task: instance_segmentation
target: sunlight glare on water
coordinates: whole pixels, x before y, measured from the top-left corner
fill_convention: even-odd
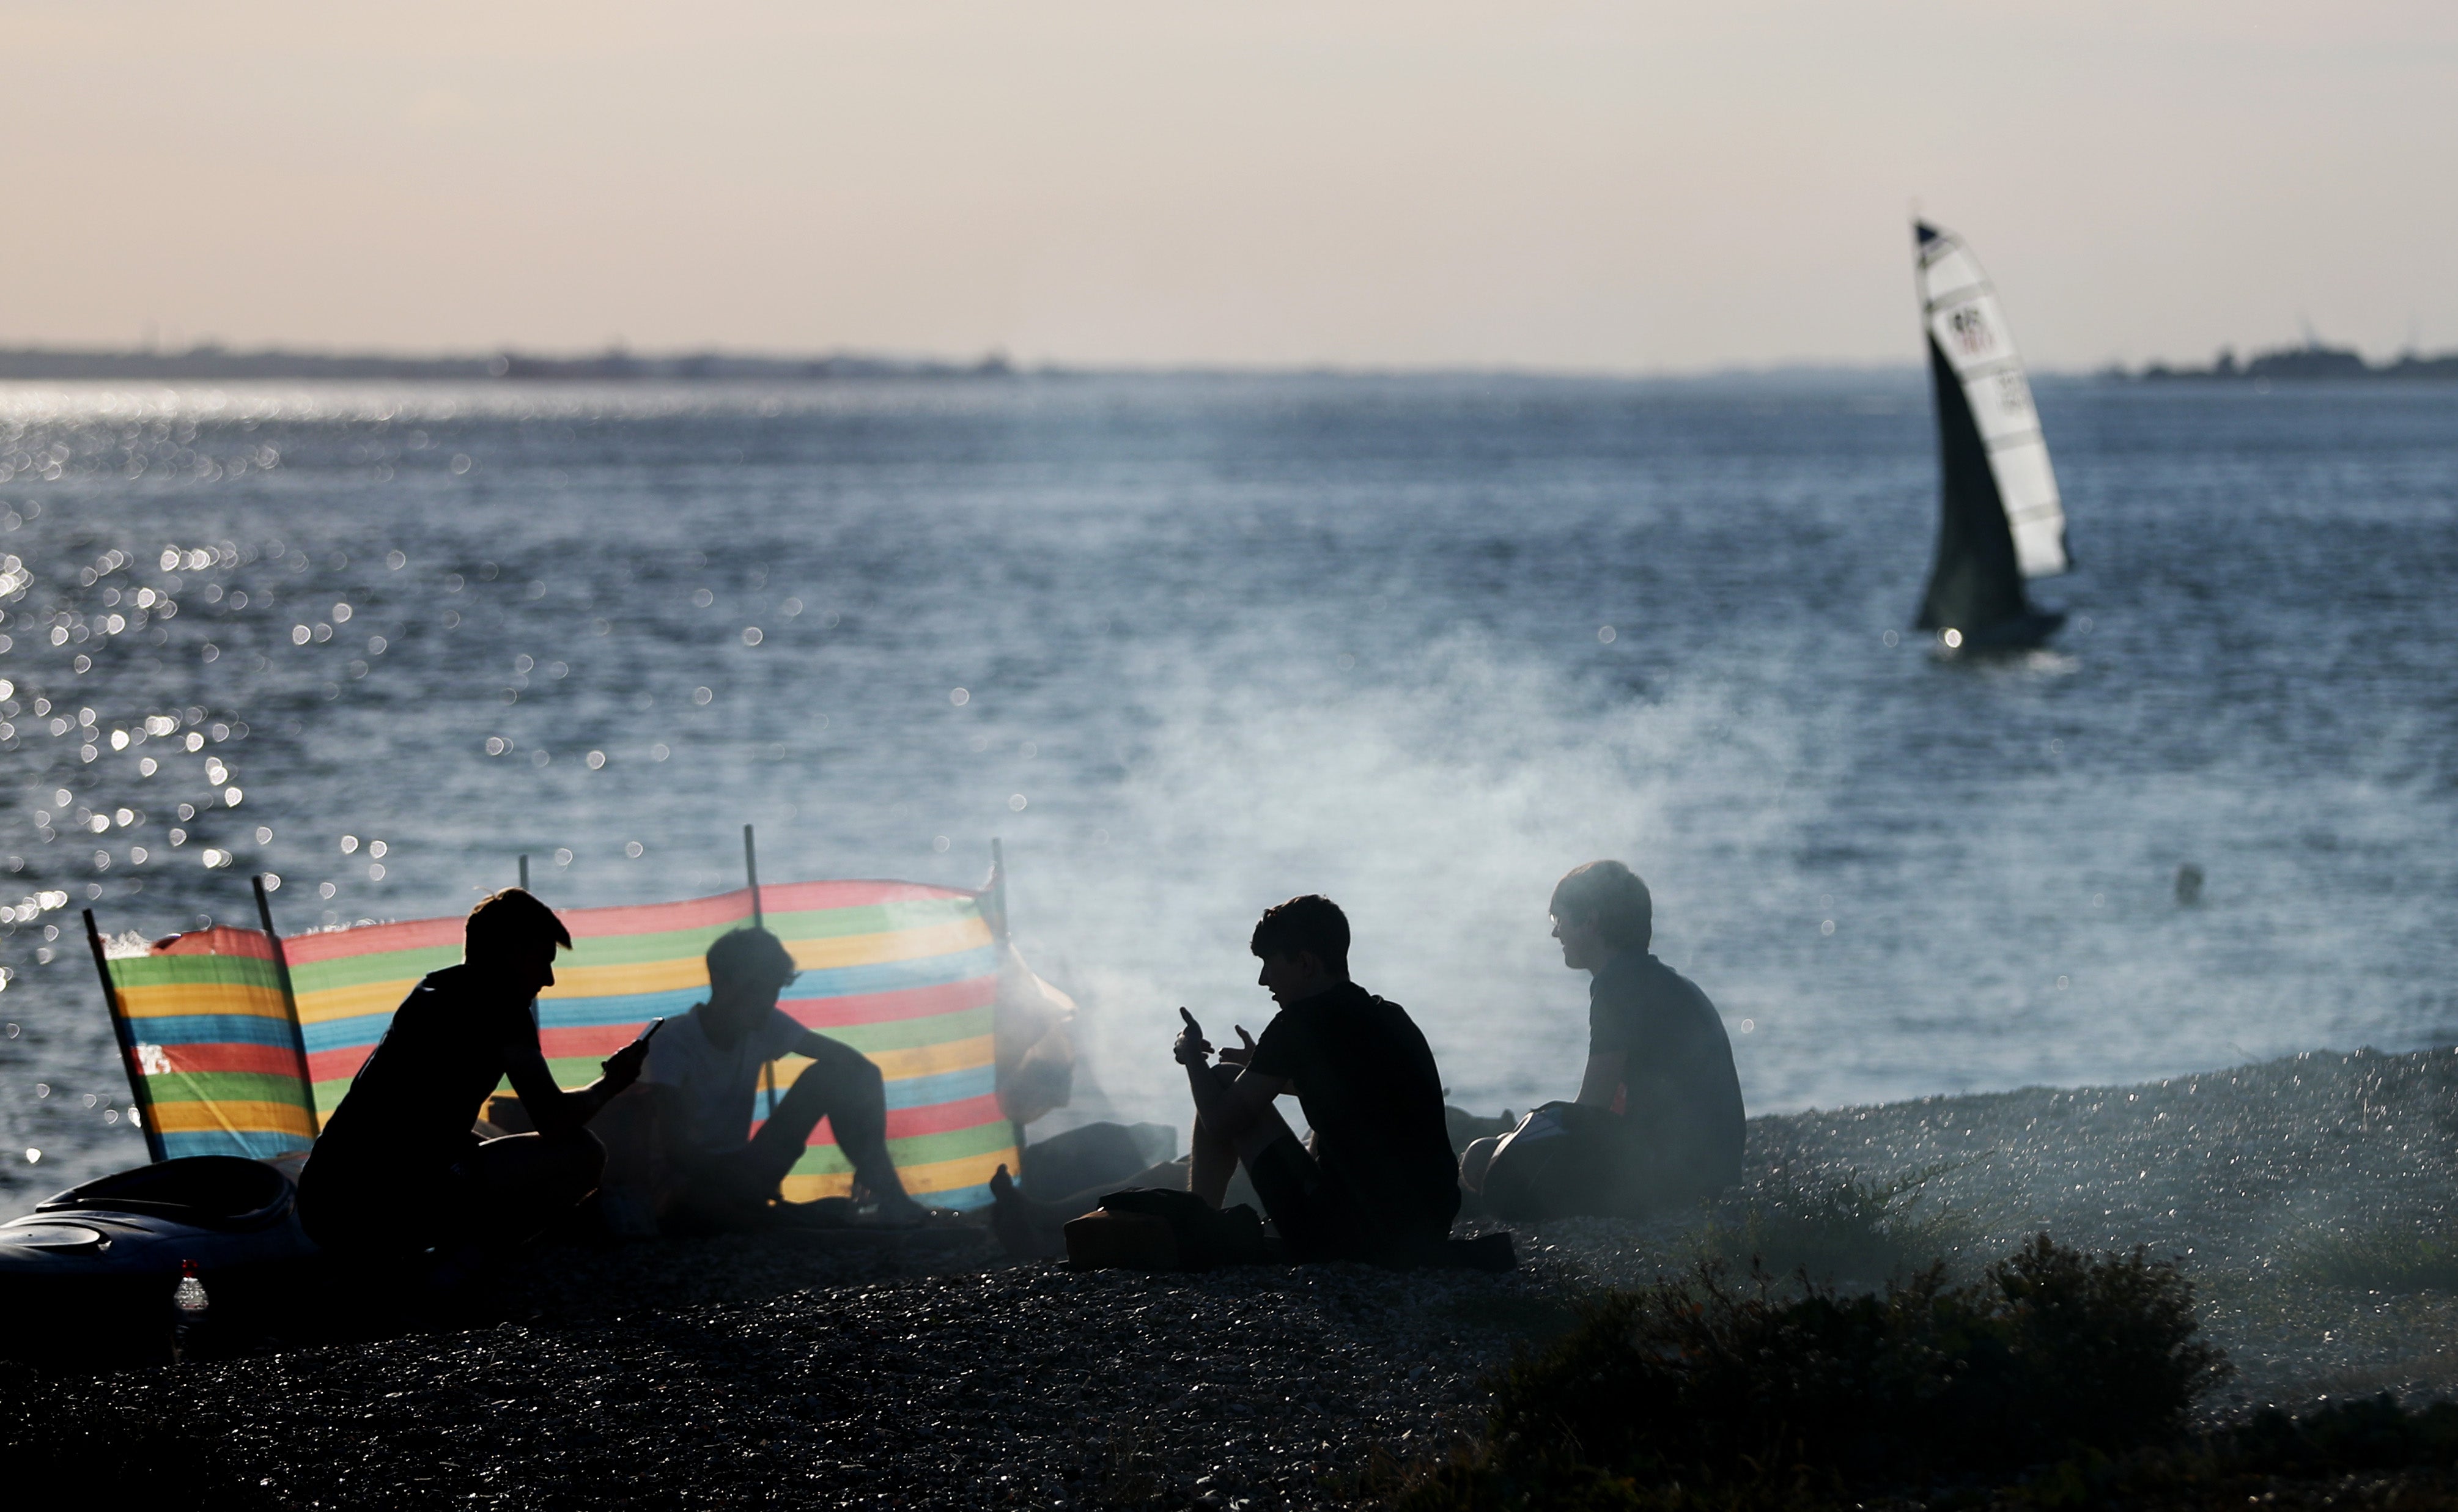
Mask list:
[[[1034,965],[1084,1001],[1084,1107],[1179,1121],[1167,1048],[1180,1002],[1225,1025],[1268,1018],[1243,942],[1262,905],[1321,889],[1351,911],[1359,978],[1419,1017],[1458,1101],[1488,1112],[1575,1090],[1586,999],[1545,934],[1549,887],[1573,862],[1621,856],[1656,886],[1660,950],[1722,1005],[1754,1109],[2169,1074],[2318,1046],[2406,1047],[2452,1038],[2450,576],[2458,564],[2458,395],[2041,384],[2080,570],[2041,595],[2080,611],[2048,652],[1980,662],[1906,631],[1930,551],[1934,448],[1913,374],[1863,379],[1652,383],[1302,378],[830,383],[793,388],[0,385],[0,913],[10,1038],[0,1038],[0,1147],[45,1153],[0,1179],[48,1189],[140,1157],[78,915],[148,937],[255,916],[247,876],[275,871],[284,929],[460,913],[528,856],[550,902],[576,906],[697,896],[740,886],[740,824],[757,825],[763,879],[884,876],[972,886],[1003,839],[1018,939]],[[2173,880],[2189,862],[2208,880],[2189,905]]]

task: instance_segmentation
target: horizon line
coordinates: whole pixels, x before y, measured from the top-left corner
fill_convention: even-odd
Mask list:
[[[404,381],[427,382],[801,382],[863,378],[1200,378],[1493,379],[1574,382],[1712,382],[1792,377],[1898,378],[1919,374],[1927,365],[1916,358],[1871,360],[1800,358],[1688,367],[1560,366],[1505,362],[1485,363],[1199,361],[1088,362],[1048,357],[1017,362],[998,347],[969,359],[842,348],[821,352],[761,350],[705,344],[638,350],[619,342],[593,350],[550,350],[503,345],[482,350],[324,347],[273,343],[244,346],[208,338],[177,349],[153,345],[31,344],[0,346],[0,383]],[[2158,377],[2232,376],[2233,346],[2208,368],[2150,358],[2133,368],[2114,359],[2090,367],[2032,366],[2030,376],[2055,380]],[[2248,359],[2329,350],[2309,342],[2256,353]],[[2397,361],[2437,361],[2407,350]]]

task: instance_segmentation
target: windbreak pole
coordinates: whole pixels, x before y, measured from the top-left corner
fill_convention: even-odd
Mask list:
[[[312,1088],[313,1084],[286,952],[273,919],[265,875],[260,874],[251,879],[261,928],[268,942],[288,1021],[291,1043],[302,1086]],[[309,1100],[313,1124],[313,1097],[311,1089]]]
[[[757,870],[754,826],[747,822],[743,827],[743,851],[747,883],[750,896],[753,927],[765,928]],[[762,1062],[761,1072],[762,1102],[760,1114],[761,1121],[774,1114],[779,1101],[776,1085],[776,1064],[774,1059]]]
[[[1006,879],[1001,839],[995,838],[990,840],[991,858],[991,870],[983,891],[984,901],[988,904],[985,912],[995,942],[1003,945],[1009,940]]]
[[[745,869],[751,902],[753,926],[764,928],[764,919],[756,861],[756,852],[753,824],[746,823],[743,827],[743,847]]]
[[[518,859],[518,886],[525,892],[530,890],[530,859],[528,853],[521,853]]]
[[[991,870],[982,893],[983,912],[991,931],[994,942],[1003,952],[1009,942],[1006,881],[1002,841],[994,836],[990,840]],[[1026,1170],[1027,1132],[1023,1122],[1010,1119],[1010,1133],[1016,1159],[1016,1176],[1021,1181]],[[1002,978],[1005,974],[1005,963],[1002,959]]]
[[[132,1096],[143,1119],[142,1129],[151,1161],[160,1162],[168,1158],[144,1076],[140,1074],[133,1028],[122,1012],[107,961],[104,944],[92,909],[83,909],[83,922],[104,996],[107,1011],[120,1047],[123,1069],[131,1085]]]

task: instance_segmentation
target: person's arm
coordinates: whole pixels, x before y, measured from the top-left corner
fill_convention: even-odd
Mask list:
[[[1211,1047],[1190,1016],[1174,1047],[1174,1055],[1187,1070],[1190,1088],[1199,1120],[1216,1133],[1232,1141],[1250,1130],[1289,1085],[1288,1078],[1266,1075],[1248,1067],[1231,1083],[1224,1084],[1209,1063]],[[1251,1055],[1254,1042],[1247,1040],[1244,1054]]]
[[[1628,980],[1617,973],[1610,984],[1600,975],[1591,992],[1589,1053],[1575,1102],[1577,1106],[1609,1109],[1620,1094],[1631,1070],[1633,1052],[1645,1050],[1652,1043],[1645,1021],[1646,1000],[1631,990]]]
[[[1614,1050],[1591,1053],[1586,1064],[1580,1087],[1575,1099],[1577,1106],[1610,1108],[1618,1094],[1625,1079],[1627,1051]]]
[[[556,1085],[533,1033],[517,1037],[506,1049],[508,1074],[539,1133],[552,1137],[583,1128],[607,1103],[635,1081],[648,1054],[648,1043],[636,1038],[601,1063],[601,1077],[579,1091],[566,1092]]]
[[[843,1042],[832,1042],[816,1031],[804,1029],[785,1053],[798,1055],[816,1060],[829,1057]]]

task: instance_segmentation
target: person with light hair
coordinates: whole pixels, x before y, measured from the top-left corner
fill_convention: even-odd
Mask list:
[[[1716,1008],[1703,991],[1653,954],[1653,899],[1644,881],[1619,860],[1597,860],[1575,867],[1557,882],[1549,910],[1566,967],[1591,973],[1589,1052],[1575,1100],[1540,1106],[1509,1133],[1473,1141],[1461,1158],[1461,1185],[1489,1210],[1503,1217],[1533,1219],[1578,1214],[1643,1214],[1695,1202],[1740,1180],[1745,1115],[1728,1037]]]

